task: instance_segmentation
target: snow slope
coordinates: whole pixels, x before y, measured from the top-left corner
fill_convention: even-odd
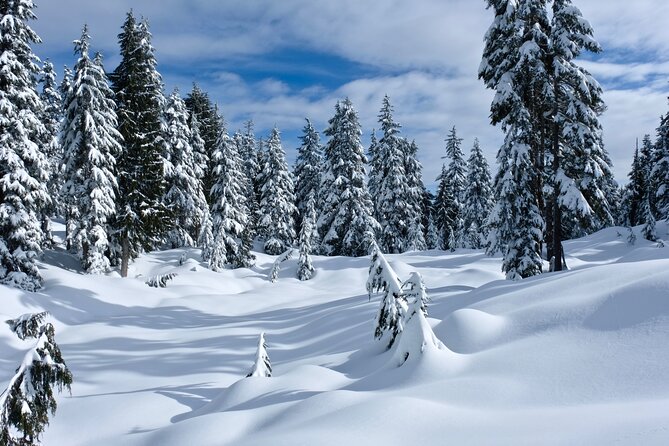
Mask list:
[[[626,229],[614,228],[566,244],[568,272],[547,274],[515,283],[502,280],[499,259],[485,257],[480,251],[462,250],[452,253],[433,251],[386,256],[402,280],[413,270],[422,273],[432,300],[427,320],[444,346],[430,349],[399,366],[393,351],[384,352],[372,335],[379,298],[369,301],[365,289],[369,258],[314,257],[315,277],[306,283],[295,279],[296,260],[284,262],[276,284],[266,278],[275,258],[259,254],[256,268],[213,273],[200,264],[197,250],[186,250],[188,261],[178,266],[183,249],[145,255],[132,266],[130,277],[81,275],[75,260],[61,251],[46,252],[42,267],[46,287],[38,294],[1,287],[3,320],[28,312],[49,310],[56,329],[56,337],[75,379],[71,396],[60,395],[58,410],[43,438],[45,445],[241,445],[558,444],[562,445],[669,444],[669,250],[638,238],[635,247],[626,243]],[[5,329],[0,329],[0,385],[5,386],[28,346]],[[274,374],[273,378],[243,378],[252,366],[260,332],[265,332]],[[165,289],[149,288],[144,282],[154,274],[178,273]]]

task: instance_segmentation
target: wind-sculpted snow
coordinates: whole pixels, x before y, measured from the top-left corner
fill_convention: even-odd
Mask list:
[[[296,278],[296,261],[288,261],[273,284],[266,279],[276,257],[258,253],[255,267],[213,272],[200,263],[198,250],[178,249],[140,256],[125,280],[114,273],[95,277],[82,274],[63,250],[48,251],[41,265],[45,289],[35,294],[1,286],[0,320],[12,319],[26,313],[50,312],[64,359],[73,373],[72,397],[58,396],[58,410],[43,436],[44,445],[214,446],[245,445],[498,444],[663,445],[669,437],[669,251],[638,236],[635,246],[629,245],[625,228],[612,228],[565,244],[568,272],[545,274],[515,282],[504,280],[499,258],[489,258],[475,250],[431,251],[386,256],[403,282],[414,270],[422,275],[429,296],[428,317],[413,315],[390,351],[373,338],[379,296],[370,300],[365,289],[370,258],[313,257],[314,278],[303,282]],[[0,331],[0,381],[4,388],[22,359],[26,347],[7,327]],[[265,332],[273,376],[245,378],[256,357],[259,334]],[[178,272],[178,278],[166,288],[149,288],[144,283],[149,277]],[[662,222],[656,231],[666,239],[667,228]]]

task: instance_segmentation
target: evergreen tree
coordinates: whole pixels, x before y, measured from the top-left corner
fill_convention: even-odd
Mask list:
[[[55,413],[57,405],[54,395],[55,390],[61,392],[64,386],[69,390],[73,377],[64,361],[59,347],[55,341],[55,330],[51,323],[42,323],[47,313],[25,314],[19,318],[7,322],[20,339],[34,338],[37,342],[26,354],[21,364],[10,381],[7,388],[0,396],[0,444],[10,446],[40,445],[40,437],[49,421],[49,415]]]
[[[386,343],[386,348],[391,348],[397,337],[403,331],[403,320],[408,308],[406,300],[403,293],[400,279],[385,258],[376,243],[372,241],[371,248],[372,252],[369,273],[366,288],[370,297],[376,292],[382,292],[383,294],[377,316],[374,337],[380,341]]]
[[[364,164],[366,160],[360,140],[361,132],[357,114],[348,98],[335,106],[335,116],[329,120],[329,126],[325,133],[330,138],[324,149],[324,173],[321,186],[321,202],[318,226],[322,241],[322,252],[328,255],[362,256],[367,254],[375,233],[380,227],[372,215],[372,203],[366,187]]]
[[[205,244],[213,238],[207,238],[207,230],[211,235],[211,219],[208,201],[207,197],[209,192],[204,189],[204,184],[203,180],[205,171],[208,167],[208,160],[204,154],[204,141],[200,135],[200,127],[195,114],[189,114],[189,119],[188,123],[190,134],[190,145],[192,149],[192,165],[193,173],[196,179],[197,193],[193,198],[198,209],[195,216],[192,238],[197,241],[197,246],[204,248]]]
[[[35,80],[40,72],[30,45],[41,41],[27,23],[35,18],[33,0],[0,1],[0,92],[0,283],[18,287],[30,291],[41,288],[42,280],[35,263],[36,257],[40,254],[44,236],[40,222],[40,217],[50,202],[47,190],[48,166],[44,153],[40,149],[46,130],[41,121],[44,106],[36,90]]]
[[[205,217],[206,200],[201,182],[198,177],[198,167],[196,167],[194,149],[191,143],[195,141],[196,147],[200,144],[199,135],[193,136],[191,127],[188,121],[188,113],[184,102],[181,98],[176,88],[167,100],[165,111],[165,118],[167,130],[166,140],[168,147],[169,168],[166,172],[167,190],[164,201],[174,218],[174,224],[168,233],[167,242],[173,248],[188,246],[194,246],[198,230]]]
[[[306,118],[306,124],[300,137],[302,143],[298,151],[297,157],[293,172],[293,176],[295,180],[295,193],[296,205],[299,215],[299,220],[299,225],[308,211],[308,202],[312,193],[317,203],[321,180],[322,166],[322,148],[319,141],[319,135],[312,125],[310,120]]]
[[[295,226],[293,217],[296,212],[293,182],[285,158],[285,153],[282,147],[278,129],[274,127],[266,144],[266,161],[263,167],[262,177],[264,181],[261,185],[261,194],[259,204],[258,230],[265,240],[264,249],[267,254],[274,255],[280,254],[290,247],[295,238]]]
[[[317,235],[315,226],[316,220],[314,192],[312,191],[308,198],[306,208],[302,218],[301,228],[299,236],[299,255],[297,276],[301,281],[308,280],[313,276],[314,270],[312,263],[311,256],[312,246],[315,246],[314,240]]]
[[[256,234],[257,220],[259,206],[255,191],[259,189],[259,185],[255,184],[259,171],[258,159],[256,152],[256,141],[253,130],[253,123],[250,119],[245,124],[243,133],[238,133],[235,142],[238,148],[247,182],[246,190],[247,206],[249,210],[250,222],[247,226],[246,237],[250,239],[254,238]]]
[[[209,257],[209,266],[214,271],[218,271],[229,265],[235,268],[252,266],[254,257],[250,252],[251,247],[242,236],[249,219],[245,195],[247,182],[242,169],[241,160],[234,143],[223,126],[218,142],[217,150],[213,154],[215,182],[211,192],[212,206],[213,244],[203,248],[203,257]]]
[[[50,217],[58,214],[59,195],[62,182],[59,170],[63,154],[58,142],[60,128],[63,112],[62,98],[56,80],[56,74],[52,63],[47,60],[43,64],[40,81],[42,86],[40,97],[44,106],[42,114],[42,121],[45,127],[44,139],[40,142],[48,164],[49,179],[47,183],[47,188],[51,201],[44,209],[42,216],[42,230],[44,234],[44,242],[49,246],[53,245],[50,223]]]
[[[370,170],[370,183],[374,186],[375,194],[371,196],[374,203],[375,217],[381,227],[378,239],[379,246],[384,252],[393,253],[401,253],[408,249],[408,243],[410,224],[416,216],[409,201],[411,194],[405,170],[406,164],[406,155],[403,141],[399,135],[400,125],[393,120],[392,114],[393,110],[388,96],[384,96],[381,112],[378,116],[381,127],[382,135],[375,146],[374,153],[378,159],[374,161],[374,165],[378,170]]]
[[[655,196],[657,212],[659,218],[669,220],[669,112],[661,117],[659,126],[657,129],[657,139],[655,145],[655,160],[652,170],[652,175],[656,182]]]
[[[404,165],[406,175],[408,195],[407,200],[407,205],[411,211],[411,215],[408,225],[408,232],[406,248],[409,250],[421,251],[427,249],[427,228],[429,224],[429,217],[431,209],[431,201],[428,196],[426,203],[427,190],[423,182],[422,175],[422,166],[417,157],[418,148],[415,141],[409,142],[403,138],[404,158],[405,158]]]
[[[261,333],[259,338],[258,345],[256,353],[256,358],[253,366],[250,372],[245,377],[271,377],[272,373],[272,369],[271,364],[267,350],[267,345],[265,339],[265,334]]]
[[[62,195],[67,207],[69,244],[78,254],[86,271],[90,273],[105,273],[109,268],[109,221],[116,212],[115,203],[117,185],[116,180],[116,157],[121,151],[121,136],[116,129],[117,121],[112,95],[100,56],[92,61],[89,56],[89,34],[85,25],[80,39],[75,42],[75,53],[80,56],[75,66],[74,80],[65,100],[65,116],[63,121],[60,144],[64,150],[63,166],[64,180]]]
[[[151,43],[151,36],[146,21],[138,23],[130,11],[119,36],[122,61],[111,76],[118,106],[118,128],[123,138],[123,150],[118,159],[119,181],[119,199],[117,203],[118,214],[115,225],[121,251],[121,276],[127,276],[129,260],[137,256],[140,251],[154,249],[163,239],[169,227],[168,213],[162,201],[165,192],[164,169],[164,155],[166,151],[162,115],[165,100],[162,91],[163,86]]]
[[[409,278],[402,284],[403,294],[405,299],[413,298],[418,307],[425,316],[428,316],[427,306],[430,300],[421,274],[417,272],[412,272]]]
[[[463,208],[463,226],[465,239],[467,248],[479,249],[484,247],[484,243],[487,239],[488,231],[485,223],[494,205],[491,176],[487,162],[481,150],[478,139],[475,139],[468,162],[468,170],[464,195]]]
[[[217,148],[218,139],[221,131],[222,122],[215,106],[210,99],[207,93],[200,89],[197,84],[193,84],[193,88],[185,100],[186,105],[192,116],[194,116],[199,124],[199,133],[204,142],[203,146],[197,148],[196,157],[203,166],[203,178],[202,176],[203,188],[209,201],[210,199],[209,195],[215,181],[212,173],[214,168],[213,155]]]
[[[644,170],[642,159],[639,155],[639,148],[635,148],[631,170],[628,176],[629,180],[630,180],[627,188],[626,199],[627,197],[628,214],[625,222],[627,226],[635,226],[641,223],[641,219],[640,210],[644,196],[645,185]]]

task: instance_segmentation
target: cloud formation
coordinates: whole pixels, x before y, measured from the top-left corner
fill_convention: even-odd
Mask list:
[[[112,2],[93,2],[85,0],[42,1],[37,11],[40,20],[33,25],[45,42],[36,52],[60,64],[73,62],[71,41],[77,37],[84,22],[89,24],[94,47],[104,52],[109,70],[118,63],[116,36],[129,8],[149,19],[159,62],[168,90],[177,85],[185,95],[195,80],[219,103],[232,131],[246,119],[253,118],[260,135],[276,124],[281,128],[286,149],[294,148],[305,116],[309,116],[323,130],[337,100],[349,95],[359,112],[366,139],[374,126],[383,95],[389,93],[405,135],[418,141],[427,183],[433,182],[439,170],[446,132],[455,124],[468,150],[475,136],[480,138],[491,165],[502,138],[501,131],[488,125],[488,117],[491,94],[476,77],[485,32],[493,17],[482,0],[385,0],[351,0],[325,1],[296,0],[239,2],[230,0],[116,0]],[[606,143],[615,165],[615,175],[624,183],[635,138],[654,131],[660,114],[667,112],[667,77],[669,70],[669,29],[665,23],[669,13],[669,3],[652,0],[637,0],[632,8],[627,0],[608,0],[604,8],[599,0],[576,0],[606,51],[583,63],[603,83],[608,110],[602,118]]]

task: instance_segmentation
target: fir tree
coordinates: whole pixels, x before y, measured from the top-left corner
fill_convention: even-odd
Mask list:
[[[261,333],[259,337],[258,346],[256,352],[256,358],[253,365],[251,371],[245,377],[272,377],[272,369],[271,364],[267,350],[267,345],[265,339],[265,334]]]
[[[89,34],[85,25],[80,39],[75,42],[75,53],[80,56],[75,66],[74,78],[65,101],[65,115],[62,127],[60,145],[64,148],[63,169],[64,175],[63,196],[68,209],[68,236],[71,247],[76,250],[86,271],[90,273],[104,273],[109,269],[110,261],[107,255],[109,248],[109,221],[116,212],[115,203],[117,185],[116,180],[116,157],[121,151],[121,136],[116,129],[117,121],[112,95],[100,56],[92,61],[89,56]]]
[[[417,157],[418,147],[414,140],[410,143],[405,139],[403,139],[404,157],[404,165],[407,182],[407,205],[411,212],[410,219],[408,225],[408,232],[406,244],[407,250],[414,250],[419,251],[427,249],[427,230],[429,223],[429,217],[431,209],[431,201],[428,197],[426,202],[427,190],[423,182],[422,175],[422,166]]]
[[[255,191],[259,189],[259,185],[255,183],[260,169],[256,152],[256,141],[253,129],[253,121],[249,120],[244,124],[244,132],[239,134],[238,140],[236,142],[247,181],[247,190],[246,194],[247,200],[247,206],[249,209],[250,223],[247,227],[247,237],[251,239],[255,237],[256,233],[257,221],[259,206]]]
[[[645,185],[644,168],[642,164],[642,159],[639,155],[639,149],[636,147],[630,172],[628,175],[629,180],[626,197],[627,199],[628,214],[626,217],[625,222],[627,226],[635,226],[641,223],[640,213],[640,209],[644,196]]]
[[[335,116],[329,120],[329,126],[325,133],[330,138],[324,149],[324,173],[321,186],[321,202],[318,226],[322,241],[322,252],[328,255],[362,256],[367,254],[376,230],[380,229],[372,214],[372,203],[366,187],[364,164],[366,160],[360,140],[361,132],[357,115],[349,98],[335,105]]]
[[[61,392],[65,386],[69,391],[73,376],[64,361],[59,347],[55,341],[55,331],[51,323],[44,323],[45,313],[23,315],[18,319],[6,321],[20,339],[36,338],[35,345],[27,352],[21,364],[0,397],[0,444],[11,446],[35,445],[40,444],[40,437],[49,421],[49,416],[55,413],[57,405],[54,395],[55,390]]]
[[[299,239],[299,255],[297,276],[301,281],[308,280],[313,276],[314,270],[312,263],[311,256],[312,246],[315,246],[314,239],[317,235],[315,226],[316,218],[314,192],[312,191],[308,198],[306,208],[303,214]]]
[[[197,242],[197,246],[204,247],[207,239],[205,225],[211,232],[211,220],[209,206],[207,197],[209,192],[204,189],[204,184],[203,180],[205,171],[208,167],[208,161],[204,153],[204,141],[200,135],[200,127],[195,114],[190,114],[188,122],[190,137],[189,143],[192,149],[192,166],[193,174],[196,180],[197,191],[193,198],[197,209],[193,224],[194,222],[192,237]]]
[[[463,228],[463,205],[467,167],[464,159],[464,155],[461,148],[462,139],[457,136],[457,132],[454,126],[450,132],[446,140],[446,158],[450,160],[447,168],[445,172],[446,178],[442,176],[439,181],[445,182],[444,189],[448,191],[449,196],[443,201],[443,194],[439,196],[436,204],[437,212],[444,215],[443,221],[448,222],[448,226],[442,225],[439,229],[442,234],[445,249],[453,250],[461,246],[464,237]]]
[[[246,179],[242,169],[241,160],[234,143],[223,126],[219,137],[217,149],[212,156],[215,166],[213,173],[216,180],[211,192],[212,205],[213,245],[203,248],[203,256],[209,256],[209,266],[214,271],[218,271],[229,265],[235,268],[252,266],[254,257],[250,252],[251,247],[242,236],[245,228],[249,221],[248,210],[245,197]]]
[[[385,95],[380,113],[378,117],[381,125],[382,136],[375,145],[374,154],[378,158],[373,164],[378,170],[371,170],[369,175],[371,183],[375,190],[375,194],[371,196],[374,203],[375,217],[381,228],[379,232],[378,242],[379,246],[384,252],[393,253],[401,253],[408,249],[409,225],[414,220],[413,209],[409,201],[411,194],[405,170],[406,164],[406,155],[403,141],[399,135],[400,125],[393,120],[392,114],[393,110],[389,98]]]
[[[403,294],[405,299],[413,298],[421,312],[426,316],[428,315],[427,306],[430,300],[421,274],[417,272],[412,272],[409,278],[402,284]]]
[[[285,153],[281,145],[280,135],[278,129],[274,127],[266,144],[266,161],[263,167],[262,177],[264,181],[261,185],[261,194],[259,204],[258,230],[265,240],[264,249],[267,254],[278,255],[290,247],[295,238],[295,226],[293,217],[296,212],[293,182],[285,158]]]
[[[494,205],[494,201],[491,180],[491,176],[487,162],[481,150],[478,139],[475,139],[468,162],[468,170],[463,205],[463,229],[467,247],[475,249],[479,249],[484,247],[484,243],[487,239],[488,231],[485,223]]]
[[[293,172],[293,176],[295,180],[295,195],[296,205],[299,215],[299,220],[299,225],[308,211],[308,202],[312,194],[317,203],[321,180],[322,168],[322,148],[320,144],[318,132],[314,128],[310,120],[306,118],[306,124],[300,137],[302,143],[298,150],[297,157]]]
[[[403,320],[408,307],[403,293],[400,279],[385,258],[376,243],[372,242],[372,248],[371,263],[366,288],[370,297],[376,292],[383,293],[376,319],[376,325],[374,337],[378,340],[386,344],[386,348],[391,348],[397,337],[403,331]]]
[[[174,218],[174,223],[168,234],[167,240],[170,247],[175,248],[186,246],[194,246],[197,235],[197,231],[205,217],[207,204],[201,182],[198,177],[198,168],[196,167],[194,149],[191,143],[201,143],[194,138],[191,127],[188,122],[188,113],[184,102],[176,89],[168,98],[165,110],[165,118],[167,130],[166,141],[168,146],[169,162],[169,168],[166,172],[167,190],[164,201]]]
[[[40,96],[44,107],[42,113],[42,121],[45,127],[44,139],[41,143],[48,165],[49,179],[47,183],[47,189],[52,201],[43,209],[42,218],[42,230],[44,234],[44,242],[49,246],[53,245],[50,223],[50,217],[57,215],[60,189],[62,185],[61,175],[59,170],[62,159],[62,152],[58,140],[63,111],[62,98],[56,80],[56,74],[52,63],[46,59],[42,68],[40,81],[42,85],[42,90]]]
[[[35,80],[40,72],[30,45],[41,41],[27,23],[35,18],[33,0],[0,1],[0,92],[0,283],[18,287],[28,291],[35,291],[41,287],[42,280],[34,260],[40,254],[44,236],[40,222],[40,217],[50,202],[47,190],[48,163],[39,145],[47,131],[40,119],[43,112],[43,104],[36,90]]]
[[[146,21],[138,23],[130,11],[118,37],[121,53],[121,62],[111,76],[118,106],[118,128],[123,138],[123,150],[118,160],[119,178],[119,199],[117,205],[118,214],[115,224],[121,251],[121,276],[127,276],[129,261],[143,250],[154,249],[163,239],[169,226],[168,213],[162,201],[165,192],[164,169],[164,155],[166,151],[162,115],[165,100],[162,91],[162,79],[156,68],[157,64],[151,42],[151,36]]]
[[[203,172],[202,183],[208,200],[210,200],[209,194],[214,183],[215,179],[212,174],[214,166],[213,155],[217,148],[217,143],[221,130],[222,122],[215,106],[210,99],[207,93],[200,89],[200,87],[195,83],[191,91],[185,100],[186,105],[192,116],[194,116],[199,124],[199,133],[203,141],[203,145],[197,148],[196,156],[202,166]]]

